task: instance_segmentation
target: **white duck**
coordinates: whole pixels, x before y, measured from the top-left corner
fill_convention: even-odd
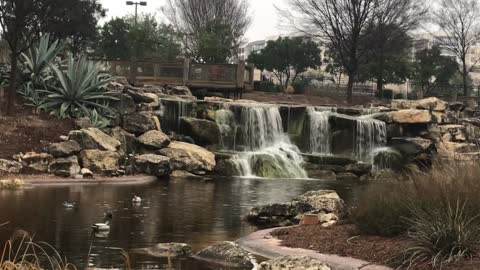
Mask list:
[[[75,208],[76,204],[76,203],[64,201],[62,205],[63,205],[63,207],[68,209]]]
[[[110,229],[109,221],[104,222],[106,223],[96,223],[92,225],[92,229],[96,232],[102,232],[109,231]]]
[[[134,195],[132,199],[132,203],[139,204],[137,203],[141,203],[142,200],[141,197],[140,197],[136,195]]]

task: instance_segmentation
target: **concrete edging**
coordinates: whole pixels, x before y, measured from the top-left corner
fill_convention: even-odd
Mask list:
[[[270,234],[273,231],[282,228],[275,228],[271,229],[258,231],[236,241],[236,243],[246,250],[254,254],[271,259],[279,256],[296,255],[302,255],[311,257],[327,263],[334,270],[394,270],[388,267],[377,265],[364,261],[352,258],[337,256],[339,255],[331,255],[321,254],[311,250],[296,248],[292,248],[281,246],[281,241]]]

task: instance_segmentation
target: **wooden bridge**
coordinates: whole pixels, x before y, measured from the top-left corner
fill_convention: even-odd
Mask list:
[[[232,93],[239,98],[244,91],[253,89],[254,66],[250,65],[246,65],[244,61],[240,61],[236,64],[203,64],[193,63],[190,59],[186,58],[183,62],[173,63],[164,63],[152,61],[139,61],[135,62],[127,61],[110,61],[100,60],[108,72],[114,76],[122,76],[128,78],[131,84],[170,85],[183,85],[193,89],[205,89],[212,91],[223,92],[226,97]]]

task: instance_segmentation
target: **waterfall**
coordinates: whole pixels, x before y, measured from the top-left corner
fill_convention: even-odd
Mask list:
[[[398,151],[390,147],[379,147],[381,148],[374,149],[372,153],[372,158],[373,170],[378,171],[388,169],[400,169],[403,165],[402,159],[402,154]]]
[[[221,135],[220,140],[220,145],[222,149],[235,149],[236,141],[237,126],[236,126],[234,113],[228,109],[223,109],[216,111],[215,120],[220,130]]]
[[[375,148],[381,147],[386,145],[387,139],[386,123],[385,122],[369,118],[367,116],[356,118],[355,141],[355,157],[361,161],[371,163],[373,158],[372,155]]]
[[[316,111],[314,108],[310,107],[307,110],[310,120],[309,140],[310,146],[310,152],[314,154],[331,154],[331,134],[329,120],[331,114],[331,110],[326,110]]]
[[[178,99],[161,99],[161,116],[162,130],[165,132],[169,132],[173,131],[178,133],[180,132],[181,118],[189,116],[192,108],[192,102]]]
[[[240,176],[247,177],[288,178],[306,178],[308,177],[301,165],[304,159],[299,155],[299,149],[294,145],[291,142],[283,128],[281,115],[278,106],[254,104],[235,104],[235,106],[230,107],[229,112],[223,111],[217,117],[217,124],[232,127],[239,130],[238,134],[239,138],[236,138],[234,145],[224,149],[242,150],[231,159],[235,164]],[[239,122],[235,124],[235,112],[237,108],[239,111]],[[220,129],[228,130],[226,127]]]

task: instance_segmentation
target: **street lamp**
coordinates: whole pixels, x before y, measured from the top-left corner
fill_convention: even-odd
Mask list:
[[[136,60],[137,62],[138,46],[137,42],[136,40],[134,55],[132,56],[131,63],[132,61],[131,70],[131,77],[130,79],[133,84],[137,83],[136,82],[137,68]],[[137,26],[138,8],[139,4],[141,6],[147,6],[147,2],[145,1],[136,2],[132,1],[126,1],[126,5],[131,6],[131,5],[135,5],[135,27]]]

